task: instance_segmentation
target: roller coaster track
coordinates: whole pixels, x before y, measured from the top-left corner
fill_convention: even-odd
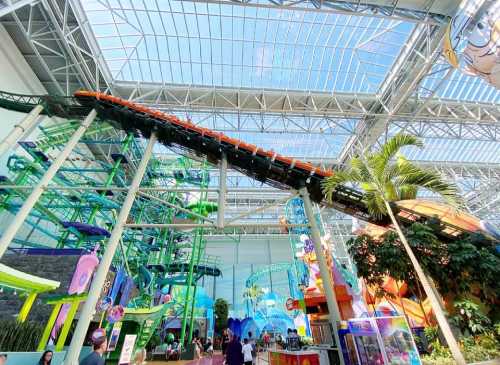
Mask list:
[[[311,199],[317,203],[326,205],[321,185],[324,179],[335,174],[330,170],[325,170],[308,163],[278,154],[227,136],[222,133],[198,126],[189,121],[183,121],[176,117],[123,99],[99,92],[79,91],[73,97],[31,96],[0,92],[0,107],[27,113],[36,105],[42,104],[46,115],[72,119],[82,118],[95,108],[100,120],[107,122],[119,129],[149,138],[153,130],[157,135],[159,141],[166,146],[181,152],[183,150],[199,156],[206,156],[209,162],[216,164],[225,157],[231,167],[254,179],[281,189],[296,189],[307,188]],[[342,212],[380,226],[390,226],[389,217],[377,218],[370,215],[363,200],[363,193],[345,186],[339,186],[333,194],[330,206]],[[409,224],[416,219],[426,219],[411,211],[416,218],[411,220],[403,220],[402,224]],[[444,228],[439,234],[452,238],[457,236],[444,234]],[[459,233],[465,232],[457,227],[449,226]],[[401,209],[393,204],[396,214]]]

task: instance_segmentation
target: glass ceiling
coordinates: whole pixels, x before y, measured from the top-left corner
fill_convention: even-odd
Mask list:
[[[116,80],[152,82],[225,87],[270,88],[311,91],[372,93],[376,92],[390,69],[415,24],[381,18],[309,12],[271,8],[258,8],[226,4],[210,4],[199,2],[169,0],[165,1],[153,0],[134,1],[122,0],[82,1],[95,33],[107,64]]]
[[[313,12],[269,7],[258,8],[226,3],[222,4],[174,0],[87,0],[82,2],[106,62],[115,80],[125,81],[217,87],[296,90],[307,92],[322,92],[377,93],[416,24],[382,18]],[[291,119],[286,131],[267,114],[244,115],[219,113],[187,112],[183,115],[178,109],[175,114],[199,124],[277,152],[306,160],[336,159],[354,130],[357,120],[346,120],[333,129],[313,134],[301,127],[309,123],[304,116],[282,117]],[[430,95],[437,87],[436,97],[445,99],[500,103],[500,92],[476,77],[470,77],[455,69],[444,82],[449,67],[438,61],[421,84],[418,96]],[[500,163],[500,142],[451,139],[438,137],[425,139],[424,150],[408,149],[406,153],[410,159],[430,161],[454,161]],[[251,127],[258,124],[240,118],[265,118],[266,131]],[[391,135],[398,128],[390,128]]]
[[[427,77],[421,82],[421,87],[424,91],[424,97],[426,93],[425,90],[435,90],[438,85],[440,85],[435,96],[445,99],[456,100],[462,100],[482,102],[500,103],[500,91],[487,83],[479,77],[470,76],[459,70],[454,69],[448,79],[443,82],[442,81],[449,69],[449,65],[445,64],[441,61],[436,63]]]
[[[433,138],[423,138],[424,148],[422,149],[411,147],[405,148],[403,152],[407,158],[412,160],[427,161],[453,162],[476,163],[500,163],[500,143],[495,141],[476,140],[460,139],[462,140]]]

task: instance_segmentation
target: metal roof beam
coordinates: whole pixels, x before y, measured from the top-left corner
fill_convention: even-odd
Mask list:
[[[217,87],[213,88],[193,85],[166,84],[122,81],[115,81],[112,86],[118,96],[169,112],[180,112],[184,111],[210,113],[239,114],[260,114],[317,117],[326,117],[334,119],[358,119],[369,117],[377,120],[387,118],[387,113],[380,103],[381,97],[371,94],[306,92],[287,90],[276,90]],[[436,122],[497,124],[500,120],[500,106],[490,103],[467,102],[438,99],[421,99],[409,93],[404,104],[400,101],[392,108],[391,120],[406,122]],[[397,101],[393,100],[392,104],[384,103],[389,107]],[[395,91],[389,88],[387,93]],[[416,111],[420,111],[416,117]]]
[[[16,11],[16,10],[20,9],[25,6],[32,5],[39,0],[20,0],[16,1],[10,0],[6,0],[6,4],[3,5],[3,7],[0,7],[0,18],[4,17],[4,16]]]
[[[237,5],[254,8],[267,8],[299,11],[321,13],[328,13],[345,15],[364,16],[375,18],[382,18],[394,20],[399,20],[407,22],[432,24],[434,25],[443,23],[450,8],[446,7],[433,6],[434,1],[427,1],[416,5],[415,2],[401,1],[393,2],[393,5],[385,5],[388,3],[374,0],[361,2],[357,1],[311,0],[300,1],[292,0],[283,0],[279,2],[274,0],[263,1],[251,0],[189,0],[193,2],[200,2],[212,4]]]
[[[428,73],[440,55],[441,44],[447,25],[434,26],[419,24],[415,28],[410,38],[401,52],[400,56],[381,86],[377,95],[377,102],[373,105],[371,112],[379,115],[372,115],[368,114],[358,126],[356,133],[344,147],[340,157],[341,161],[346,161],[359,151],[363,149],[368,149],[375,145],[392,120],[397,120],[399,111],[411,104],[411,100],[421,81]]]

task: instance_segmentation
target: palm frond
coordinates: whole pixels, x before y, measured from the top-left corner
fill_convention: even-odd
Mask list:
[[[356,156],[357,157],[353,157],[350,161],[350,168],[358,177],[358,181],[362,180],[365,181],[370,181],[372,178],[369,170],[367,165],[362,157]]]
[[[420,148],[423,147],[423,142],[418,138],[412,135],[404,134],[397,134],[391,138],[382,146],[381,150],[374,154],[376,159],[377,163],[383,166],[387,165],[389,161],[395,157],[400,150],[402,148],[406,146],[415,146]]]
[[[431,170],[423,169],[409,162],[401,166],[400,165],[401,173],[395,180],[395,184],[400,187],[407,186],[413,186],[414,189],[423,188],[439,195],[449,204],[455,207],[460,207],[462,203],[461,199],[458,195],[458,190],[455,184],[445,181],[439,173]]]
[[[387,214],[386,207],[381,194],[376,190],[371,191],[365,191],[364,198],[365,203],[369,213],[375,218],[379,219]]]
[[[388,180],[383,182],[383,192],[385,197],[387,201],[391,201],[398,200],[399,196],[399,194],[398,190],[392,180]]]
[[[415,199],[417,196],[418,191],[418,187],[413,185],[403,185],[399,187],[399,199],[397,200],[404,200]]]
[[[343,184],[359,182],[363,179],[353,170],[349,169],[339,170],[339,171],[335,172],[333,176],[326,178],[322,184],[323,192],[328,202],[332,202],[333,194],[335,190],[339,185]]]

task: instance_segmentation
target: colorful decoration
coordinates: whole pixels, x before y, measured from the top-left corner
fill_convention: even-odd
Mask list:
[[[165,341],[167,344],[171,344],[175,341],[175,337],[173,333],[168,333],[166,337]]]
[[[110,307],[107,312],[107,320],[109,323],[113,323],[119,321],[123,318],[124,314],[124,309],[121,305],[117,305],[117,306]]]
[[[90,254],[82,255],[79,259],[68,290],[68,294],[80,294],[86,291],[95,269],[99,263],[99,260],[94,252]],[[59,313],[51,334],[54,339],[58,330],[62,326],[66,319],[71,305],[69,304],[63,304]]]
[[[99,301],[97,305],[97,310],[100,312],[104,312],[108,310],[111,307],[112,303],[112,299],[110,296],[106,296]]]
[[[485,1],[470,0],[465,5],[451,21],[447,29],[444,40],[443,49],[444,55],[448,61],[453,67],[461,69],[465,73],[474,76],[480,77],[495,88],[500,89],[500,1],[493,1],[491,6],[487,9],[477,22],[474,21],[474,17]]]

